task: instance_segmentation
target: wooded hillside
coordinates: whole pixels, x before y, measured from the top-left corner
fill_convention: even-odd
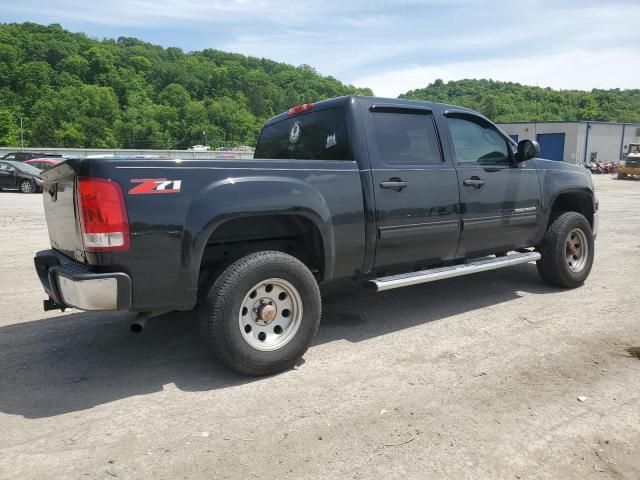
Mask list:
[[[466,80],[452,81],[445,83],[441,80],[437,80],[422,89],[412,90],[400,96],[402,98],[426,100],[463,106],[481,112],[496,122],[562,120],[590,120],[632,122],[640,122],[640,89],[628,90],[593,90],[589,92],[569,90],[557,90],[489,80]]]
[[[213,147],[224,145],[254,144],[259,128],[265,119],[296,104],[353,93],[371,95],[371,90],[348,86],[331,77],[321,76],[310,66],[293,67],[282,63],[209,49],[188,54],[177,48],[162,48],[131,37],[100,41],[79,33],[72,33],[55,24],[47,26],[26,24],[0,24],[0,146],[19,145],[21,116],[23,120],[25,144],[41,147],[61,147],[182,148],[206,142]]]

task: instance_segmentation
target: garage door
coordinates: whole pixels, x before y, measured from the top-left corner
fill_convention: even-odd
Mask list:
[[[541,153],[540,156],[541,158],[559,161],[563,161],[564,155],[565,133],[548,133],[546,134],[537,134],[537,140],[540,146]]]

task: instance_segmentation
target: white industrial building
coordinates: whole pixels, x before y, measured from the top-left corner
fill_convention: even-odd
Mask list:
[[[640,124],[602,122],[594,121],[577,121],[573,122],[527,122],[505,123],[498,125],[516,141],[526,139],[537,140],[541,148],[541,158],[545,158],[577,164],[581,164],[589,161],[616,162],[620,160],[629,143],[640,143]]]

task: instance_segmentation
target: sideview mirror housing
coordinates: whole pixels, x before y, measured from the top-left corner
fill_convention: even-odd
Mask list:
[[[540,147],[537,141],[525,139],[519,142],[517,148],[517,162],[522,162],[534,158],[538,157],[540,154]]]

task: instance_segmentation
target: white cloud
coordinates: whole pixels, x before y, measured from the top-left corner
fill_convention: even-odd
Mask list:
[[[426,66],[417,65],[354,79],[352,83],[358,86],[369,86],[378,96],[393,97],[410,90],[424,87],[438,78],[446,81],[470,78],[506,81],[557,89],[569,89],[590,90],[594,88],[640,88],[640,47],[633,47],[599,51],[583,51],[577,50],[547,55],[542,54],[515,58],[458,62]]]
[[[563,88],[640,87],[640,30],[634,27],[634,20],[640,17],[640,3],[636,0],[534,0],[527,2],[500,0],[183,0],[104,0],[96,3],[83,0],[23,0],[10,2],[0,0],[0,21],[28,20],[43,23],[57,22],[76,30],[111,36],[136,36],[189,50],[216,48],[298,65],[305,63],[344,82],[371,87],[378,94],[394,96],[410,89],[423,87],[435,79],[489,78]]]

